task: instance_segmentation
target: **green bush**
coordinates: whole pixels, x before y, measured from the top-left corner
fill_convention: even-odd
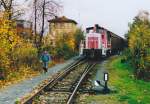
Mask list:
[[[64,45],[63,43],[61,47],[56,47],[56,56],[60,58],[62,57],[66,60],[70,58],[75,55],[75,51],[74,53],[73,50],[67,45],[69,44],[64,43]]]
[[[134,73],[137,78],[140,79],[146,79],[144,78],[145,76],[145,72],[146,74],[149,70],[150,72],[150,24],[149,20],[144,20],[140,19],[137,15],[137,17],[135,17],[133,23],[131,24],[130,25],[128,33],[127,32],[128,46],[129,46],[128,49],[125,50],[124,55],[126,59],[127,62],[131,64],[134,68],[135,69]],[[150,80],[149,77],[148,79]]]
[[[19,70],[20,66],[24,66],[33,68],[34,69],[38,69],[39,65],[40,65],[38,56],[37,49],[33,47],[33,45],[29,43],[25,43],[27,44],[23,44],[22,46],[16,48],[12,54],[13,58],[14,64],[13,66],[18,68]]]

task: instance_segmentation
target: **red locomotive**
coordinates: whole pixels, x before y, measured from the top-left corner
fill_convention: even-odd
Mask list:
[[[98,58],[98,59],[102,56],[108,56],[112,54],[114,54],[121,51],[124,47],[125,43],[124,39],[108,30],[104,28],[99,26],[100,25],[96,25],[93,27],[89,27],[86,29],[86,33],[85,40],[81,42],[81,45],[80,54],[85,56],[89,58]]]

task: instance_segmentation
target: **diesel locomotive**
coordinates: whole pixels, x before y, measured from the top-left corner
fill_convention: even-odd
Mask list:
[[[105,56],[105,57],[119,52],[122,51],[125,45],[125,40],[121,37],[106,29],[102,27],[100,27],[97,23],[94,27],[90,27],[86,28],[86,31],[85,40],[81,41],[80,48],[80,55],[83,55],[89,58],[96,58],[98,59],[104,56]]]

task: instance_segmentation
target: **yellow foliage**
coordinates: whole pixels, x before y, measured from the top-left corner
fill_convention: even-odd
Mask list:
[[[0,45],[0,51],[1,49],[0,54],[0,58],[1,56],[0,61],[0,67],[7,68],[9,67],[10,63],[9,55],[10,53],[11,55],[10,50],[13,50],[16,45],[18,45],[21,39],[16,35],[16,31],[15,30],[11,24],[13,24],[13,22],[9,20],[3,19],[5,18],[0,18],[0,25],[1,23],[0,28],[0,42],[1,40]]]
[[[57,41],[56,39],[56,45],[61,47],[62,43],[66,43],[73,51],[75,47],[75,44],[74,33],[67,33],[69,34],[65,34],[56,36]]]
[[[0,50],[0,67],[1,69],[5,69],[5,76],[6,74],[8,75],[11,71],[16,69],[20,69],[20,66],[23,65],[27,66],[31,66],[31,61],[34,62],[38,62],[37,53],[37,49],[33,47],[33,45],[31,43],[25,42],[25,40],[18,35],[16,30],[15,23],[13,20],[8,20],[8,19],[4,17],[7,16],[8,15],[3,15],[5,16],[2,18],[0,18]],[[34,61],[32,60],[30,59],[34,59]]]
[[[128,35],[129,33],[129,48],[131,51],[132,56],[133,60],[133,64],[139,68],[144,69],[147,67],[148,67],[148,62],[150,66],[150,59],[149,61],[150,53],[147,51],[150,50],[150,22],[148,21],[143,21],[138,19],[137,18],[131,26]]]
[[[34,71],[28,67],[29,68],[27,68],[23,66],[21,66],[19,71],[16,71],[9,73],[6,80],[0,81],[0,88],[5,88],[5,87],[10,85],[13,84],[17,83],[28,78],[33,78],[31,77],[39,75],[39,72],[35,71]]]

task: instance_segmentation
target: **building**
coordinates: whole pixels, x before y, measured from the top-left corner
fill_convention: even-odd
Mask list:
[[[77,22],[71,19],[66,18],[68,17],[63,16],[61,17],[54,17],[56,18],[48,21],[49,23],[49,33],[50,37],[51,45],[55,45],[55,42],[56,36],[57,38],[63,36],[61,35],[72,33],[76,31],[77,27]]]
[[[16,20],[16,26],[17,34],[25,39],[32,39],[33,35],[32,37],[32,22],[24,20]]]

